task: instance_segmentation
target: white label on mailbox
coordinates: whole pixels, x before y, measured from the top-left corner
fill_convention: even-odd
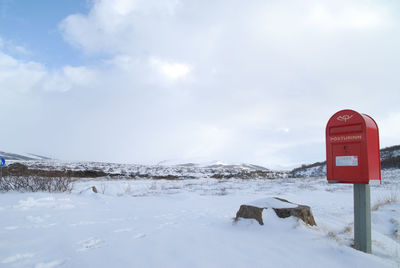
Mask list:
[[[336,156],[336,166],[358,166],[358,156]]]

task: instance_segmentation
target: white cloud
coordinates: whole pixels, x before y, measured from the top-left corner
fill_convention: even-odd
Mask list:
[[[64,74],[66,79],[67,79],[72,82],[71,83],[79,85],[86,85],[84,86],[90,85],[94,83],[96,78],[96,71],[93,70],[87,67],[82,66],[74,67],[70,66],[66,66],[62,69]]]
[[[61,71],[56,70],[54,71],[47,69],[44,65],[37,62],[17,59],[0,51],[0,91],[5,92],[29,92],[33,90],[59,91],[62,92],[67,91],[76,86],[88,86],[95,81],[96,73],[97,72],[87,67],[80,67],[64,66]]]
[[[187,76],[191,70],[191,67],[188,65],[183,63],[163,61],[157,58],[151,58],[150,60],[150,64],[161,74],[167,79],[170,80],[175,80],[183,78]]]
[[[233,135],[230,129],[225,129],[219,126],[207,125],[199,123],[195,124],[190,124],[184,131],[187,133],[193,133],[190,135],[192,139],[185,144],[191,144],[191,146],[187,148],[185,158],[200,157],[216,155],[223,153],[224,151],[228,151],[231,146],[234,146],[233,141]]]
[[[319,4],[312,8],[310,15],[310,23],[324,30],[331,30],[352,29],[356,30],[361,29],[376,29],[388,26],[390,17],[388,10],[377,5],[365,6],[359,3],[357,4],[351,2],[347,4],[343,3],[342,7],[338,7],[336,3],[330,2],[332,3]]]
[[[381,119],[377,122],[380,132],[380,137],[381,145],[385,147],[395,144],[398,144],[400,140],[399,138],[400,136],[400,112],[394,113],[396,112],[392,112],[388,114],[387,115],[386,113],[384,117],[378,118]]]
[[[132,49],[132,43],[135,47],[142,41],[141,38],[154,36],[158,28],[162,28],[159,24],[164,19],[173,15],[179,3],[175,0],[158,1],[156,0],[123,0],[111,1],[97,0],[88,15],[76,14],[70,15],[60,24],[60,28],[63,32],[65,39],[73,45],[83,49],[87,53],[96,53],[100,52],[111,53],[120,53],[125,54]],[[159,23],[154,21],[155,18],[160,19]]]
[[[25,92],[31,90],[40,83],[40,81],[46,76],[46,71],[44,67],[40,64],[35,62],[26,62],[20,61],[10,56],[0,52],[0,91],[12,91]]]
[[[26,47],[21,45],[17,45],[13,42],[9,40],[5,40],[4,38],[0,37],[0,51],[4,51],[18,55],[26,56],[32,54],[30,50]]]
[[[97,72],[86,67],[78,67],[66,66],[60,71],[47,72],[45,77],[43,78],[39,87],[44,90],[49,91],[54,91],[65,92],[75,88],[87,87],[91,87],[98,82],[96,81]]]

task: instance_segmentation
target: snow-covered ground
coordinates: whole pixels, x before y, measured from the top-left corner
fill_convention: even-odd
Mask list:
[[[73,193],[21,193],[9,192],[0,194],[0,267],[300,267],[400,267],[400,174],[399,170],[383,171],[383,184],[371,184],[372,222],[372,254],[365,254],[352,248],[353,228],[353,185],[328,184],[325,178],[306,178],[259,179],[249,180],[229,179],[225,180],[208,178],[177,180],[95,180],[83,179],[75,183]],[[265,225],[261,226],[254,220],[244,220],[234,223],[233,219],[240,205],[259,199],[273,196],[284,198],[290,201],[311,206],[317,225],[316,227],[308,227],[294,218],[280,219],[271,211],[265,210]],[[93,193],[91,186],[96,186],[99,193]],[[387,200],[398,201],[385,204]]]

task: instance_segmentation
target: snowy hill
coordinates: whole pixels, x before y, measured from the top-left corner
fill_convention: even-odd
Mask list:
[[[381,165],[383,169],[394,168],[400,168],[400,145],[396,145],[398,146],[394,146],[382,149],[381,152]]]
[[[0,157],[6,158],[6,167],[3,168],[3,175],[23,175],[27,176],[32,175],[59,177],[65,176],[85,178],[107,177],[131,178],[135,179],[140,178],[163,179],[173,180],[176,179],[199,178],[216,178],[221,179],[234,177],[243,179],[258,178],[270,178],[268,179],[287,177],[287,171],[272,171],[267,168],[257,165],[243,163],[237,164],[225,163],[218,161],[199,163],[190,163],[178,164],[171,161],[163,161],[156,165],[123,164],[100,162],[72,162],[56,160],[46,157],[33,154],[23,154],[9,153],[0,151]]]
[[[219,161],[197,161],[183,162],[185,163],[175,161],[171,161],[165,160],[167,161],[162,161],[156,165],[159,166],[168,166],[187,167],[198,168],[219,169],[232,169],[253,170],[259,170],[268,171],[269,169],[265,167],[258,165],[251,164],[245,163],[227,163]]]
[[[400,145],[388,147],[380,150],[381,158],[381,168],[384,170],[393,168],[400,169]],[[313,164],[309,165],[304,165],[298,168],[293,169],[290,173],[290,177],[311,177],[326,176],[326,161],[322,162],[317,162]]]
[[[38,160],[50,160],[50,158],[38,155],[32,154],[23,154],[9,153],[1,151],[0,152],[0,157],[2,157],[8,160],[19,160],[23,161]]]
[[[42,161],[37,160],[35,161],[20,161],[13,163],[9,162],[7,167],[3,168],[3,175],[22,175],[26,176],[33,175],[60,177],[64,176],[82,178],[110,177],[115,178],[138,179],[159,179],[174,180],[204,178],[225,179],[235,178],[242,179],[253,179],[264,178],[268,179],[283,178],[288,176],[288,171],[273,171],[261,166],[246,164],[240,164],[236,165],[219,163],[208,165],[191,164],[169,165],[147,165],[125,164],[94,162],[70,162],[50,160]]]

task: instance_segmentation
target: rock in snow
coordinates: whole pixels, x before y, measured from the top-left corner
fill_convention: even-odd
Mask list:
[[[313,215],[309,206],[292,203],[287,200],[275,197],[255,201],[249,204],[241,205],[239,211],[237,212],[235,220],[239,220],[239,218],[251,218],[257,220],[260,225],[264,224],[262,217],[262,210],[272,208],[275,212],[278,217],[282,218],[286,218],[292,216],[296,217],[302,220],[307,224],[311,226],[316,225]]]

